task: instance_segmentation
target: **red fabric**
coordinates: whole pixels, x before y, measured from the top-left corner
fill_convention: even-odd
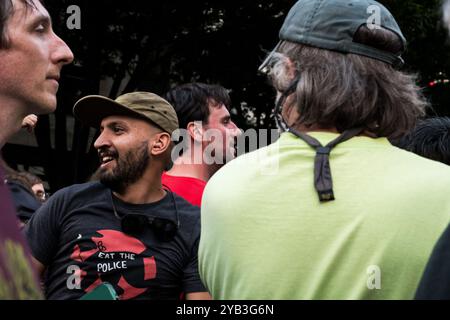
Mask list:
[[[174,176],[163,173],[162,178],[162,184],[167,187],[173,192],[177,194],[192,204],[197,206],[201,206],[201,200],[204,189],[206,185],[205,181],[199,179],[188,177]]]

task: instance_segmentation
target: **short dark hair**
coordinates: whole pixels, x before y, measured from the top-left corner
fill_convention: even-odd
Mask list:
[[[417,126],[409,133],[400,139],[391,141],[396,146],[403,149],[417,154],[423,157],[450,165],[450,117],[436,117],[419,121]]]
[[[9,45],[9,40],[7,36],[7,24],[8,20],[12,15],[14,11],[12,0],[0,0],[0,49],[7,48]],[[21,0],[25,5],[26,9],[32,8],[35,9],[35,6],[32,0]],[[39,0],[41,3],[43,1]]]
[[[12,172],[9,172],[11,173],[5,175],[6,180],[10,182],[14,182],[19,184],[26,188],[32,192],[32,187],[37,184],[43,184],[43,182],[40,178],[35,175],[28,172],[22,171],[16,171]]]
[[[307,127],[316,125],[325,128],[334,127],[341,132],[351,128],[363,127],[366,131],[380,137],[398,137],[404,135],[414,127],[418,118],[424,117],[428,103],[415,83],[416,77],[397,70],[387,63],[356,54],[347,54],[318,48],[292,42],[284,41],[279,48],[278,62],[274,62],[270,74],[274,87],[280,92],[286,90],[290,83],[290,79],[287,75],[286,63],[286,56],[294,63],[299,80],[294,101],[300,116],[296,124],[301,124]],[[375,47],[381,50],[396,53],[403,48],[399,37],[388,29],[376,29],[372,30],[364,26],[359,29],[355,37],[354,41]]]
[[[196,121],[201,121],[207,123],[210,112],[209,106],[218,107],[224,105],[228,110],[231,105],[231,100],[229,95],[227,89],[219,85],[213,85],[202,83],[188,83],[175,87],[167,92],[164,97],[174,108],[177,114],[180,128],[186,129],[189,122]]]

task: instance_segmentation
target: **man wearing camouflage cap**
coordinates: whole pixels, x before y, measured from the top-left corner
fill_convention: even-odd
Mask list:
[[[400,136],[409,131],[424,112],[426,106],[413,77],[396,69],[404,62],[400,56],[406,47],[406,41],[394,18],[384,6],[373,0],[300,0],[291,9],[280,31],[280,42],[260,68],[268,73],[278,95],[274,114],[282,133],[278,141],[267,147],[239,157],[216,173],[206,187],[202,201],[202,227],[199,251],[199,270],[204,284],[215,299],[409,299],[413,297],[426,262],[436,240],[450,219],[448,190],[450,185],[450,170],[446,166],[393,147],[386,138]]]
[[[120,299],[176,299],[185,294],[186,299],[201,299],[209,297],[199,279],[197,264],[197,251],[200,231],[199,210],[168,190],[163,189],[161,182],[162,171],[169,165],[172,145],[171,134],[178,126],[177,116],[172,106],[165,100],[155,94],[144,92],[136,92],[121,95],[115,101],[102,96],[87,96],[75,103],[74,114],[83,124],[100,128],[100,134],[94,144],[99,156],[100,166],[98,173],[99,181],[69,187],[59,191],[36,213],[25,230],[34,256],[43,270],[47,268],[46,293],[48,299],[78,299],[104,282],[112,284]]]

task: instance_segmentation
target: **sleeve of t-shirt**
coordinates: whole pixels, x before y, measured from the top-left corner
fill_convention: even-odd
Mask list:
[[[35,212],[25,228],[25,234],[34,257],[45,266],[48,266],[52,261],[57,251],[60,234],[60,223],[61,219],[60,217],[63,209],[60,204],[64,203],[62,193],[57,193],[48,199],[49,200]]]
[[[426,267],[417,291],[416,294],[415,299],[422,300],[450,300],[450,224],[438,241],[433,251]]]
[[[182,284],[183,292],[187,293],[198,292],[205,292],[207,291],[200,278],[198,267],[198,255],[199,239],[200,235],[199,230],[199,225],[195,233],[195,237],[189,260],[183,271],[183,282]]]

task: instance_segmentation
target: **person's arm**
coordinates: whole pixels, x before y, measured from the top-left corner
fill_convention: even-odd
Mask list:
[[[212,300],[212,299],[211,295],[207,292],[194,292],[190,293],[187,293],[186,296],[186,300]]]
[[[198,250],[200,234],[200,221],[199,219],[195,226],[192,235],[192,246],[190,252],[190,257],[188,262],[183,271],[183,290],[185,293],[185,300],[213,300],[207,289],[202,283],[198,269]]]
[[[57,194],[52,197],[34,213],[24,229],[24,232],[28,242],[35,267],[38,272],[38,275],[42,276],[47,266],[50,265],[53,260],[58,248],[60,232],[59,221],[61,221],[61,213],[65,211],[65,208],[59,204],[64,203],[64,199]]]

